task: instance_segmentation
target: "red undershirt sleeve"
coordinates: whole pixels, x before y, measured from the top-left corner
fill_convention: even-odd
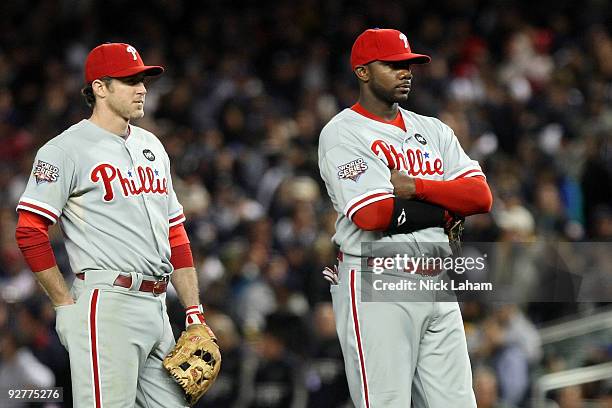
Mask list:
[[[175,270],[187,267],[193,267],[194,265],[193,258],[190,246],[190,242],[184,227],[183,223],[182,223],[170,227],[169,233],[169,240],[171,248],[171,256],[170,261]]]
[[[372,203],[358,210],[353,216],[352,220],[360,229],[370,231],[383,231],[388,228],[392,218],[394,202],[394,198],[388,198]]]
[[[48,234],[48,229],[51,221],[40,215],[27,211],[20,210],[15,234],[15,238],[20,249],[28,265],[33,272],[39,272],[50,268],[56,265],[56,261],[54,255],[50,242]]]
[[[425,180],[426,179],[415,178],[416,192],[416,196],[419,200],[438,205],[460,216],[467,216],[480,213],[486,213],[490,211],[492,206],[492,195],[488,185],[484,177],[478,176],[445,181]]]

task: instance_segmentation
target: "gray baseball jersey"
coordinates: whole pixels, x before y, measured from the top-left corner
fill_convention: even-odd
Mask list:
[[[334,117],[322,130],[319,142],[319,165],[321,175],[338,216],[333,240],[346,255],[361,256],[361,242],[395,243],[400,242],[421,242],[446,243],[448,239],[442,228],[431,228],[408,234],[386,236],[382,232],[361,230],[351,220],[358,210],[370,204],[393,196],[393,186],[390,181],[390,169],[400,170],[413,177],[435,180],[450,180],[462,177],[484,176],[478,162],[470,159],[463,150],[451,128],[436,118],[423,116],[400,108],[407,132],[394,125],[370,119],[350,109],[345,109]],[[449,249],[447,244],[439,248],[440,254],[447,254]]]
[[[87,120],[82,120],[45,144],[36,155],[33,171],[17,208],[34,212],[60,224],[64,234],[66,247],[72,269],[76,273],[98,270],[138,272],[148,275],[159,276],[171,273],[169,234],[169,227],[184,221],[182,208],[173,190],[168,156],[160,141],[151,133],[141,128],[130,125],[130,135],[125,139],[110,133]]]
[[[48,142],[38,151],[26,189],[17,208],[33,212],[60,223],[73,272],[78,273],[71,290],[75,304],[56,307],[56,330],[70,357],[74,407],[126,406],[147,407],[185,407],[186,403],[182,390],[163,368],[161,362],[175,344],[165,305],[165,296],[139,290],[143,280],[154,280],[173,271],[170,257],[169,228],[184,221],[182,209],[173,190],[168,156],[159,140],[146,130],[130,125],[128,138],[122,138],[103,129],[88,120],[83,120]],[[129,276],[132,283],[130,288],[116,286],[115,281],[120,275]]]
[[[363,408],[378,407],[395,408],[410,406],[421,408],[436,408],[453,406],[475,408],[476,404],[471,384],[471,370],[460,311],[457,302],[438,302],[436,296],[413,298],[408,302],[364,302],[361,295],[372,289],[362,288],[366,283],[362,278],[361,243],[411,244],[402,246],[408,252],[420,251],[418,243],[427,242],[426,256],[445,256],[451,253],[447,237],[442,228],[429,228],[409,234],[386,235],[381,232],[360,230],[351,220],[358,210],[377,201],[393,197],[393,186],[390,181],[390,169],[396,169],[414,177],[435,180],[450,180],[462,177],[484,176],[480,166],[465,154],[452,130],[439,120],[399,109],[407,130],[365,116],[350,109],[345,109],[333,118],[322,130],[319,143],[319,163],[321,175],[338,216],[334,240],[343,253],[338,269],[339,283],[330,285],[337,331],[342,349],[351,397],[356,407]],[[408,274],[401,269],[387,271],[392,282],[403,280],[441,279],[441,276],[430,277]],[[398,245],[388,245],[397,251]]]

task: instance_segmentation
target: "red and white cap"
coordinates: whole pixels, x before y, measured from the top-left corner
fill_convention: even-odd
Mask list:
[[[116,78],[121,78],[136,75],[144,72],[148,76],[154,76],[162,74],[165,68],[158,66],[148,66],[144,64],[138,52],[133,46],[123,43],[107,43],[98,46],[91,51],[88,56],[85,63],[85,81],[89,83],[106,76]]]
[[[359,65],[364,65],[374,61],[404,61],[408,60],[415,64],[421,64],[428,63],[432,60],[429,56],[412,52],[406,36],[398,30],[390,29],[377,29],[368,29],[358,36],[353,45],[350,60],[352,69]]]

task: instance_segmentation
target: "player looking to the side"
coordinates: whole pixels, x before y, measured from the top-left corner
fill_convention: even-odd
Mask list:
[[[94,48],[88,55],[85,65],[86,86],[82,92],[93,110],[90,118],[82,120],[46,143],[37,153],[27,186],[18,204],[19,219],[16,231],[16,240],[25,258],[56,309],[56,329],[62,343],[69,352],[74,407],[183,407],[187,405],[183,391],[164,368],[162,362],[176,344],[166,311],[165,292],[170,279],[186,311],[187,332],[206,328],[189,241],[183,225],[185,216],[173,188],[169,158],[162,144],[155,135],[130,123],[134,119],[143,118],[146,92],[145,77],[162,74],[161,66],[146,66],[133,46],[121,43],[107,43]],[[57,222],[61,226],[66,248],[75,278],[70,291],[57,265],[49,241],[48,227]],[[208,328],[206,336],[215,337]]]
[[[401,245],[432,256],[449,256],[451,251],[445,228],[455,218],[491,211],[492,197],[480,165],[466,155],[450,127],[435,118],[419,115],[401,108],[398,104],[406,101],[412,86],[412,65],[430,62],[430,56],[412,53],[405,34],[393,29],[368,29],[356,39],[351,51],[351,66],[359,84],[360,94],[358,103],[337,114],[321,131],[319,143],[319,168],[333,205],[338,214],[333,242],[340,248],[337,273],[328,270],[338,335],[341,343],[351,397],[356,407],[405,407],[411,405],[419,408],[476,407],[471,381],[471,372],[461,314],[457,302],[419,301],[408,299],[404,302],[362,302],[362,274],[372,272],[362,269],[362,243]],[[408,274],[396,267],[383,273],[414,279],[442,279],[423,270]]]

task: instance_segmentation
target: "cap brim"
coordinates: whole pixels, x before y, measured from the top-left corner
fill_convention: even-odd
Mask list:
[[[142,66],[138,67],[134,67],[119,71],[113,73],[109,76],[113,78],[123,78],[132,76],[137,75],[143,73],[147,76],[156,76],[161,74],[164,72],[164,68],[160,66]]]
[[[431,57],[422,54],[410,53],[401,53],[380,58],[377,60],[384,61],[409,61],[414,64],[423,64],[431,62]]]

